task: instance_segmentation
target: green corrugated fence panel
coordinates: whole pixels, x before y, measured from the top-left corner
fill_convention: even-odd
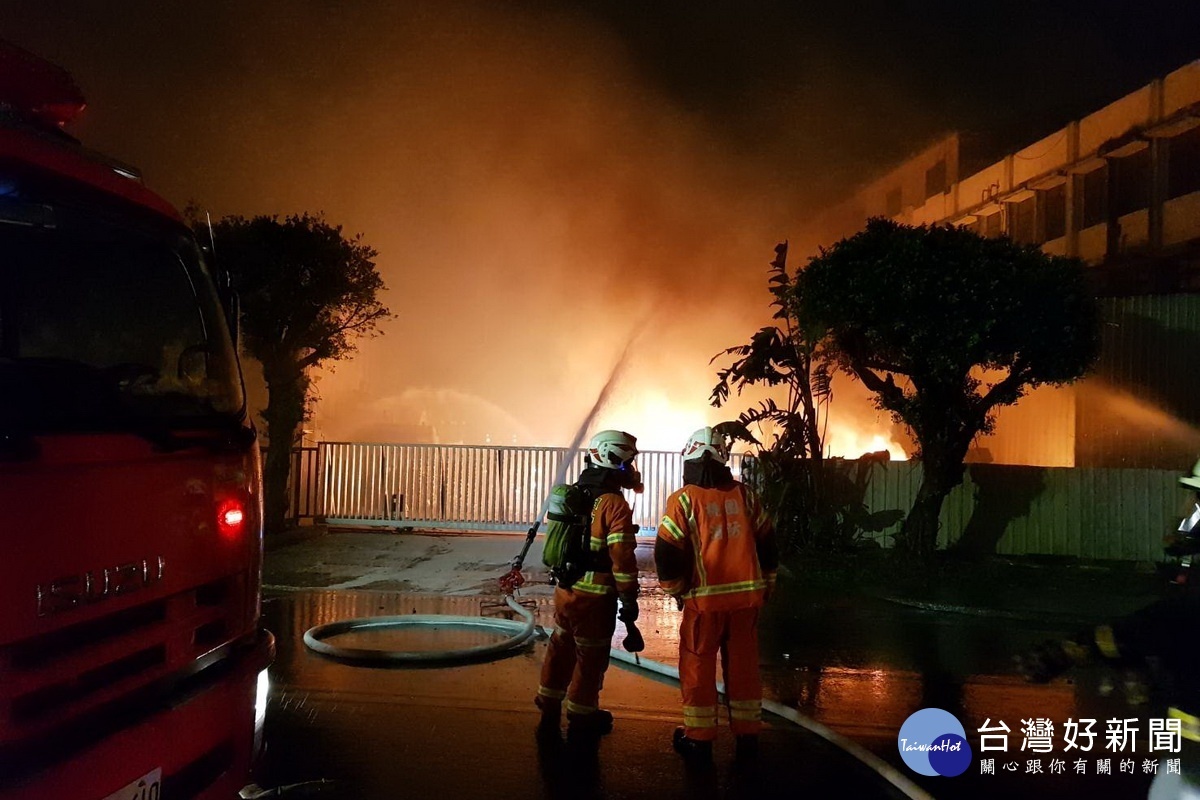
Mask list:
[[[949,493],[942,510],[939,546],[962,543],[982,546],[985,551],[1011,555],[1032,554],[1073,556],[1091,559],[1151,561],[1161,558],[1161,541],[1187,511],[1187,497],[1177,485],[1178,472],[1161,470],[1057,468],[970,464],[962,484]],[[865,499],[870,511],[897,509],[908,513],[921,479],[919,462],[893,462],[874,469]],[[876,537],[888,544],[898,529],[898,525]]]

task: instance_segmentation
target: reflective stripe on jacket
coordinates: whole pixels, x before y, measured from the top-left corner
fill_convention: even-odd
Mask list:
[[[777,562],[772,525],[754,492],[735,480],[717,488],[705,488],[688,484],[668,497],[656,544],[656,560],[661,585],[670,594],[680,594],[702,611],[730,610],[762,606],[766,589],[774,584]]]
[[[593,568],[571,587],[573,591],[595,594],[636,594],[638,587],[638,570],[635,552],[636,546],[636,536],[639,526],[633,523],[631,509],[621,493],[612,492],[600,495],[593,504],[590,544]]]

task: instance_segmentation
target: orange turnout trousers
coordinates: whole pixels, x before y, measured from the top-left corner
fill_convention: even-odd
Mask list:
[[[539,705],[544,709],[551,709],[565,702],[568,715],[586,715],[598,710],[599,696],[609,661],[609,654],[616,623],[617,599],[616,594],[595,594],[566,590],[560,587],[555,590],[555,626],[542,667],[541,684],[538,691]]]
[[[759,609],[755,607],[726,611],[699,612],[693,603],[685,604],[680,631],[680,657],[679,666],[686,737],[700,741],[712,741],[717,737],[718,701],[716,686],[716,662],[719,653],[724,677],[731,732],[737,735],[754,735],[760,732],[762,696],[758,660],[758,639],[757,628]]]

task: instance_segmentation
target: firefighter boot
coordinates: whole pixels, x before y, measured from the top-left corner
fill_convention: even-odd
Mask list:
[[[567,734],[569,740],[596,739],[611,732],[613,728],[613,716],[608,710],[598,710],[587,714],[576,714],[568,713]]]
[[[757,735],[749,734],[736,735],[735,754],[735,759],[739,762],[748,763],[756,760],[758,755],[758,748],[759,740]]]
[[[686,729],[681,726],[675,729],[672,740],[673,748],[688,762],[698,764],[706,764],[712,762],[712,742],[693,739],[686,736]]]
[[[535,700],[535,704],[540,709],[541,713],[537,731],[538,735],[558,735],[560,730],[561,703],[538,696]]]

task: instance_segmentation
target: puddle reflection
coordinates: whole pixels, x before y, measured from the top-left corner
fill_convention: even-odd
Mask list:
[[[803,620],[763,618],[762,670],[765,695],[850,736],[893,738],[903,721],[918,708],[937,706],[956,714],[969,729],[978,729],[988,719],[1016,720],[1036,716],[1060,720],[1129,711],[1128,707],[1095,691],[1096,676],[1042,686],[1027,685],[1008,668],[969,669],[1003,665],[1041,632],[999,630],[980,620],[944,621],[895,611],[863,622],[816,610]],[[309,627],[347,618],[411,614],[434,614],[475,617],[486,614],[513,619],[514,613],[486,598],[398,592],[313,591],[289,593],[266,600],[264,618],[281,643],[271,677],[281,689],[349,691],[362,695],[396,693],[444,702],[477,694],[484,685],[497,704],[525,704],[535,687],[542,650],[531,647],[495,662],[430,670],[351,668],[308,651],[300,638]],[[478,629],[416,627],[402,630],[353,632],[335,638],[341,645],[403,650],[448,649],[492,642],[503,635]],[[669,596],[643,596],[638,624],[647,644],[641,657],[674,666],[678,663],[680,613]],[[552,597],[529,597],[538,624],[548,631],[554,626]],[[612,645],[619,648],[626,632],[618,622]]]

